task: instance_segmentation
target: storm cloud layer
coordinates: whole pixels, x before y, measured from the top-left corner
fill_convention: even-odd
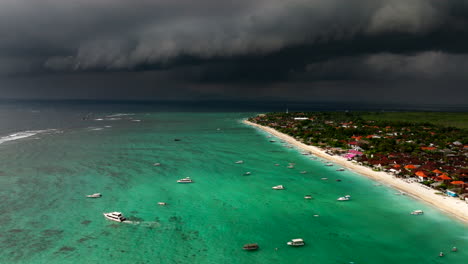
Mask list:
[[[346,89],[355,89],[360,99],[371,100],[381,91],[407,91],[414,96],[425,93],[422,99],[441,98],[437,91],[443,86],[448,95],[444,101],[462,103],[461,97],[468,97],[464,88],[468,82],[466,62],[468,50],[468,1],[464,0],[269,0],[247,0],[229,1],[201,0],[195,1],[129,0],[1,0],[0,8],[0,89],[5,97],[49,96],[53,98],[103,98],[112,93],[111,98],[133,98],[224,97],[253,98],[265,96],[294,99],[321,96],[325,99],[340,99]],[[390,95],[391,100],[400,100]]]

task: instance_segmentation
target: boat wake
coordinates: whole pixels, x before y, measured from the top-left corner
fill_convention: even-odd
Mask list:
[[[143,221],[136,221],[126,220],[121,223],[123,223],[135,225],[140,225],[146,227],[156,227],[160,226],[160,223],[155,221],[149,221],[151,222]]]
[[[61,131],[58,130],[56,129],[47,129],[45,130],[35,130],[18,132],[16,133],[1,137],[0,138],[0,144],[10,141],[26,138],[39,134],[53,133],[57,133]]]

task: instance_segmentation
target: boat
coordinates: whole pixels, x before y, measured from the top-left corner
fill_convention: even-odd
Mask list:
[[[345,169],[344,168],[340,168],[335,171],[345,171]]]
[[[257,243],[254,243],[250,244],[245,244],[243,247],[244,250],[249,251],[257,250],[259,247]]]
[[[336,200],[341,201],[346,201],[350,200],[351,196],[349,195],[347,195],[343,197],[340,197]]]
[[[326,163],[325,166],[333,166],[333,164],[331,163]]]
[[[321,180],[328,180],[328,178],[321,178]]]
[[[442,253],[441,251],[439,254],[439,257],[443,257],[444,255],[443,251]]]
[[[193,180],[189,177],[188,177],[181,179],[177,180],[177,183],[193,183]]]
[[[122,214],[121,212],[112,212],[108,213],[103,213],[104,216],[108,219],[113,221],[122,222],[126,220],[126,219]]]
[[[154,163],[153,166],[161,166],[161,163]]]
[[[164,202],[158,202],[158,205],[164,206],[168,204]]]
[[[457,252],[459,250],[455,247],[454,247],[450,250],[453,252]]]
[[[287,245],[292,246],[298,247],[299,246],[304,246],[305,244],[303,239],[301,238],[298,238],[294,239],[290,240],[292,241],[287,242]]]
[[[276,185],[278,186],[273,186],[272,189],[277,190],[281,190],[285,189],[283,185]]]
[[[305,194],[304,199],[312,199],[312,196],[310,195],[306,195]]]
[[[289,166],[286,167],[290,169],[294,168],[294,166],[293,165],[289,165]]]
[[[244,175],[251,175],[251,172],[245,172]]]
[[[336,179],[337,182],[341,182],[341,179]]]
[[[181,141],[181,139],[175,138],[174,141]]]
[[[241,160],[238,161],[236,161],[235,164],[242,164],[245,162]]]
[[[93,193],[95,194],[87,195],[86,196],[86,197],[91,198],[98,198],[102,197],[102,194],[100,193]]]
[[[279,166],[281,164],[274,164],[275,166]]]
[[[304,174],[308,173],[306,172],[308,171],[302,171],[299,173]]]
[[[421,210],[415,210],[411,212],[411,215],[421,215],[425,213]]]
[[[272,143],[277,141],[275,140],[269,140],[269,142],[273,142]]]

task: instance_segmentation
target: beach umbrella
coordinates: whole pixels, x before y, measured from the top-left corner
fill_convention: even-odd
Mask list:
[[[461,185],[466,184],[462,181],[452,181],[451,184],[457,185]]]

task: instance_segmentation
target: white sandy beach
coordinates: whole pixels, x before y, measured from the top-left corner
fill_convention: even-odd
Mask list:
[[[468,223],[468,203],[457,198],[434,194],[438,191],[415,182],[408,182],[402,179],[397,178],[390,174],[383,172],[376,172],[369,168],[354,163],[342,157],[326,154],[322,149],[299,142],[290,136],[277,131],[272,128],[259,125],[245,120],[243,123],[256,127],[273,135],[283,140],[288,143],[297,147],[303,150],[308,151],[317,156],[323,158],[361,174],[402,191],[433,205],[446,212],[451,214]]]

